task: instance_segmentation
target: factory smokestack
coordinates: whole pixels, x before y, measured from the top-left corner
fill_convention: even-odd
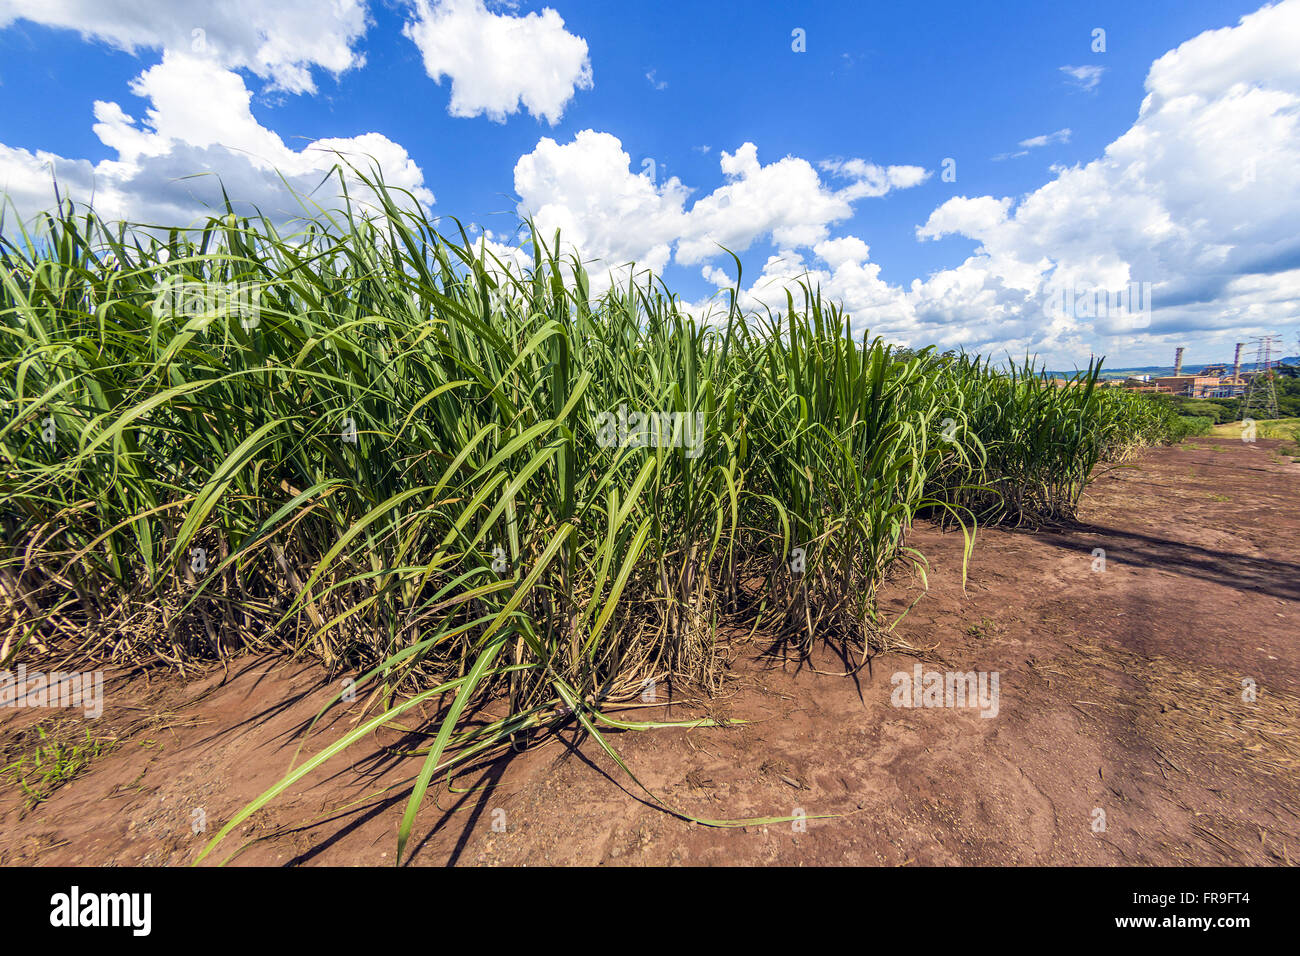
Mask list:
[[[1175,365],[1173,374],[1175,377],[1182,375],[1182,370],[1184,347],[1178,347],[1176,350]]]
[[[1233,379],[1238,381],[1240,376],[1241,354],[1242,349],[1245,343],[1237,343],[1236,347],[1233,370]]]

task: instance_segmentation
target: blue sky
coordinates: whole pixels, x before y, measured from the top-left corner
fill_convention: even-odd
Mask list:
[[[902,342],[1037,353],[1054,365],[1070,365],[1097,350],[1123,365],[1165,361],[1179,343],[1192,363],[1221,358],[1250,333],[1282,332],[1292,353],[1300,320],[1300,241],[1295,240],[1298,103],[1296,0],[1254,14],[1260,3],[1187,2],[1057,4],[663,3],[345,0],[331,7],[302,0],[268,3],[256,23],[224,3],[164,2],[140,15],[126,2],[0,0],[0,184],[23,216],[40,207],[52,165],[73,195],[90,196],[108,213],[151,221],[200,215],[202,196],[178,179],[187,171],[213,170],[263,206],[289,208],[270,170],[290,164],[296,184],[319,180],[321,139],[380,137],[388,179],[418,189],[433,213],[481,224],[504,250],[522,208],[579,241],[584,254],[615,265],[631,257],[661,270],[686,301],[702,305],[725,279],[715,242],[744,247],[748,304],[761,305],[797,276],[809,274],[873,331]],[[1144,281],[1153,285],[1151,314],[1104,320],[1046,309],[1057,287],[1113,293]],[[944,159],[954,160],[955,182],[943,179]],[[805,51],[792,50],[795,29],[803,30]],[[1229,198],[1199,209],[1210,192]]]

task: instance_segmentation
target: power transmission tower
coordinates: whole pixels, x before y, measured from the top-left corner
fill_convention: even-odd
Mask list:
[[[1257,343],[1256,369],[1247,386],[1242,400],[1241,411],[1241,419],[1247,418],[1252,410],[1257,410],[1260,418],[1273,419],[1278,417],[1278,409],[1276,391],[1272,369],[1272,352],[1275,345],[1281,346],[1282,340],[1280,336],[1269,335],[1257,337],[1253,340]]]

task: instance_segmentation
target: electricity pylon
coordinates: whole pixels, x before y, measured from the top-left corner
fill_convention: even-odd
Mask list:
[[[1265,419],[1274,419],[1278,417],[1278,409],[1276,391],[1272,369],[1272,352],[1275,345],[1281,346],[1282,340],[1280,336],[1269,335],[1257,337],[1253,340],[1257,343],[1256,369],[1247,386],[1242,400],[1241,411],[1241,420],[1250,417],[1249,413],[1253,410],[1258,411],[1258,417]]]

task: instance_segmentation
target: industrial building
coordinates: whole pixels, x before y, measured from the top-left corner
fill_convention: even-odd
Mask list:
[[[1247,379],[1241,372],[1241,353],[1244,343],[1237,343],[1231,376],[1224,374],[1227,370],[1225,365],[1207,366],[1199,375],[1183,374],[1182,370],[1184,347],[1177,347],[1175,355],[1174,373],[1170,376],[1147,376],[1131,377],[1125,381],[1124,386],[1128,390],[1157,392],[1194,398],[1225,398],[1240,397],[1246,389]]]

